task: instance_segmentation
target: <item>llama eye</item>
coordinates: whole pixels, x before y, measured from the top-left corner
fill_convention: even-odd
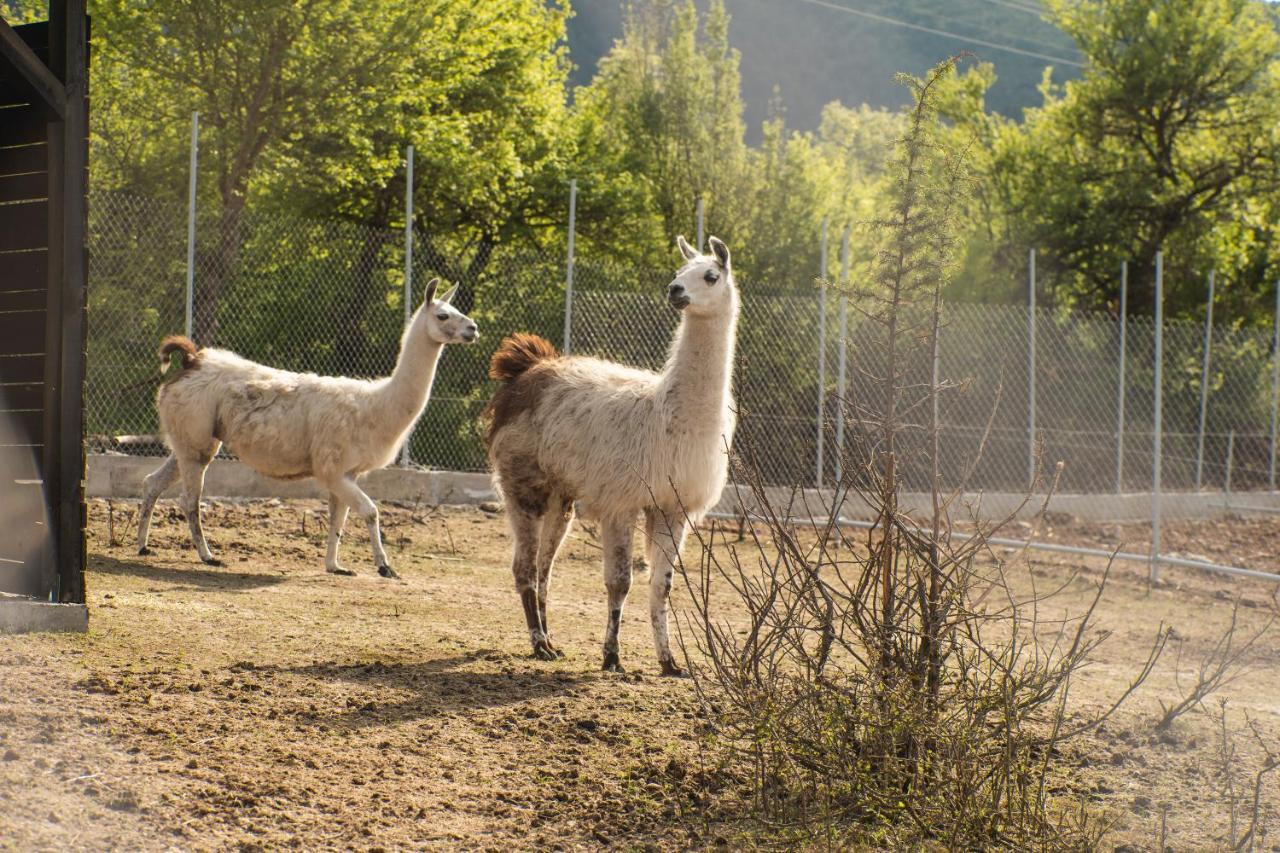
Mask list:
[[[443,321],[448,319],[448,313],[438,313],[436,316],[438,320]]]
[[[709,285],[716,283],[720,275],[714,270],[709,270],[704,274],[704,279]]]

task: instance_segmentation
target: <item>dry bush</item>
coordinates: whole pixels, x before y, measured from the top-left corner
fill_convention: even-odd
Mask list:
[[[1257,765],[1247,769],[1242,767],[1236,744],[1236,737],[1243,732],[1233,731],[1228,724],[1227,701],[1222,699],[1216,716],[1218,736],[1218,771],[1219,795],[1229,811],[1228,847],[1236,851],[1267,850],[1267,829],[1269,816],[1262,801],[1262,791],[1268,776],[1280,767],[1280,751],[1266,739],[1255,721],[1245,714],[1245,731],[1260,749],[1262,756]]]
[[[1206,653],[1194,673],[1194,680],[1178,700],[1168,705],[1161,701],[1162,716],[1155,726],[1157,732],[1167,731],[1175,720],[1188,711],[1201,706],[1206,698],[1252,671],[1252,662],[1248,653],[1262,637],[1268,633],[1275,621],[1274,615],[1260,628],[1242,641],[1237,637],[1239,606],[1238,599],[1233,607],[1229,625]],[[1175,665],[1176,685],[1182,690],[1182,647],[1180,642]]]
[[[700,562],[683,570],[693,603],[681,624],[681,642],[709,720],[707,746],[725,780],[740,782],[720,794],[725,809],[745,806],[767,836],[779,843],[899,846],[922,843],[964,848],[1002,845],[1017,848],[1085,848],[1096,844],[1104,828],[1089,811],[1060,795],[1053,771],[1067,742],[1104,719],[1149,673],[1165,644],[1162,630],[1129,690],[1106,712],[1090,719],[1074,719],[1065,708],[1070,682],[1105,635],[1093,629],[1092,618],[1107,579],[1099,581],[1092,604],[1076,617],[1049,621],[1040,608],[1063,588],[1019,594],[985,543],[1004,522],[974,519],[971,537],[953,535],[950,515],[962,489],[944,492],[938,462],[939,411],[953,387],[929,375],[943,314],[941,295],[954,248],[950,226],[966,185],[962,158],[945,144],[933,111],[939,88],[954,69],[953,60],[912,85],[917,105],[896,166],[900,178],[891,215],[878,224],[880,248],[866,289],[855,294],[862,315],[879,333],[874,344],[856,354],[864,396],[850,400],[852,441],[832,503],[811,508],[797,491],[785,508],[774,505],[749,461],[734,465],[739,505],[756,507],[744,546],[726,542],[717,528],[700,534]],[[902,459],[931,466],[932,498],[919,520],[899,502]],[[878,518],[865,532],[838,523],[840,506],[862,501]],[[790,520],[795,515],[817,517],[816,530]]]

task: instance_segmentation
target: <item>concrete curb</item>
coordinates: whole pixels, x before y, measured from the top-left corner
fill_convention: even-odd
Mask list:
[[[445,504],[472,504],[495,500],[497,496],[487,474],[386,468],[374,471],[361,478],[361,485],[374,500],[434,505]],[[283,481],[263,477],[239,461],[217,459],[212,462],[206,474],[204,495],[210,498],[327,498],[327,493],[311,479]],[[92,454],[88,456],[86,495],[92,498],[141,499],[144,478],[160,465],[161,459],[113,454]],[[177,497],[182,487],[176,482],[163,496]]]
[[[488,474],[479,473],[388,468],[374,471],[362,478],[362,484],[374,500],[431,505],[469,505],[498,499]],[[212,498],[326,498],[326,494],[313,480],[279,481],[263,477],[239,461],[214,460],[206,476],[205,496]],[[114,454],[92,454],[88,456],[87,495],[93,498],[140,499],[144,477],[159,466],[161,459]],[[1151,494],[1143,492],[1119,494],[1059,494],[1049,503],[1048,511],[1087,521],[1142,521],[1150,518]],[[959,521],[980,514],[983,519],[996,519],[1012,514],[1019,519],[1030,519],[1039,512],[1041,501],[1025,502],[1024,495],[1009,493],[966,494],[952,509],[952,519]],[[1162,512],[1165,518],[1192,518],[1222,515],[1226,511],[1222,492],[1168,493],[1162,495]],[[829,490],[775,488],[766,491],[775,510],[790,506],[794,515],[825,515],[835,495]],[[743,505],[752,510],[756,503],[744,488],[741,503],[731,483],[714,510],[729,513],[740,513]],[[1280,509],[1280,494],[1253,492],[1233,495],[1233,500],[1253,506]],[[848,518],[870,520],[874,514],[856,498],[846,499],[840,513]],[[922,517],[931,503],[928,494],[906,493],[901,496],[901,503]],[[176,497],[180,489],[176,483],[164,496]]]
[[[68,604],[45,602],[16,596],[0,595],[0,634],[13,634],[39,632],[66,632],[85,633],[88,628],[88,610],[85,604]]]

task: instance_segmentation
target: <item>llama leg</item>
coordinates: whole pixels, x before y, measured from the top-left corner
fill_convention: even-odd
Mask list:
[[[152,553],[148,547],[149,531],[155,503],[160,496],[178,477],[179,469],[177,457],[171,454],[159,468],[145,478],[143,499],[140,508],[138,538],[138,554],[145,555]]]
[[[513,540],[512,570],[516,588],[521,598],[534,657],[541,660],[554,660],[558,656],[548,643],[539,608],[537,560],[538,542],[544,515],[530,512],[517,506],[510,506],[508,514]]]
[[[216,447],[212,452],[193,458],[185,458],[178,460],[183,482],[183,492],[180,498],[180,505],[188,522],[191,539],[202,562],[215,566],[222,566],[223,562],[215,558],[210,551],[203,532],[200,511],[200,503],[202,495],[205,473],[209,463],[216,452]]]
[[[663,513],[657,510],[647,510],[646,530],[649,536],[648,548],[651,567],[650,572],[650,615],[656,649],[663,676],[679,676],[684,673],[677,665],[671,650],[668,631],[668,602],[675,565],[688,528],[682,513]]]
[[[354,510],[366,523],[368,528],[374,560],[379,575],[388,578],[400,577],[389,565],[382,542],[379,525],[379,514],[375,502],[369,498],[350,476],[344,475],[324,482],[332,494],[338,501]]]
[[[545,637],[546,645],[561,658],[564,654],[553,644],[550,637],[546,611],[548,599],[550,575],[554,561],[572,521],[574,513],[572,501],[566,498],[553,498],[549,501],[547,514],[542,519],[539,536],[537,562],[537,581],[539,618]]]
[[[631,586],[632,574],[631,550],[632,544],[632,522],[611,522],[602,530],[602,543],[604,554],[604,576],[608,599],[608,610],[603,652],[603,670],[621,672],[625,671],[620,663],[618,637],[623,607]]]
[[[329,497],[329,505],[328,540],[325,564],[327,572],[340,575],[355,575],[353,571],[342,566],[338,561],[338,552],[343,529],[347,518],[349,509],[347,505],[338,499],[334,493],[330,492]]]

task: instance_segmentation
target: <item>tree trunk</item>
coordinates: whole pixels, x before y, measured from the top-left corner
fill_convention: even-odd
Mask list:
[[[244,195],[236,194],[224,204],[219,217],[217,242],[212,252],[200,253],[193,297],[193,338],[200,346],[213,346],[222,343],[219,339],[219,307],[238,267],[242,245],[241,230],[244,212]]]
[[[372,216],[366,226],[355,268],[353,285],[343,301],[336,318],[336,339],[334,372],[359,376],[371,376],[384,374],[386,366],[369,364],[369,342],[364,323],[369,307],[381,293],[375,281],[375,273],[380,270],[379,257],[390,236],[388,229],[390,208],[389,193],[384,190],[379,196]]]
[[[479,277],[485,270],[491,260],[494,244],[490,238],[484,237],[480,242],[471,260],[461,281],[457,282],[459,289],[452,302],[455,308],[465,314],[469,314],[474,307],[476,286]]]

